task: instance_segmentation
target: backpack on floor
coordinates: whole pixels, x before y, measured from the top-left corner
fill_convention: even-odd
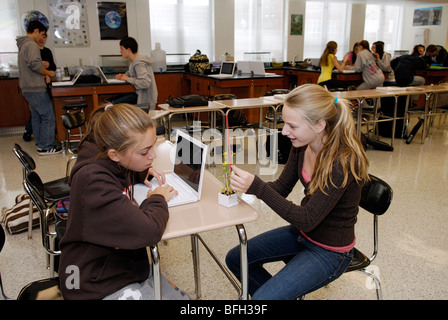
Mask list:
[[[7,231],[11,234],[15,234],[23,232],[28,230],[28,229],[30,198],[27,194],[19,194],[15,199],[15,204],[9,209],[5,207],[2,210],[1,222],[4,226]],[[33,219],[32,224],[33,228],[39,226],[40,222],[38,209],[33,205],[32,209],[33,211]]]

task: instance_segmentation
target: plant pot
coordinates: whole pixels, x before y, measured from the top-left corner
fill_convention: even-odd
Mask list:
[[[235,192],[235,194],[227,195],[222,193],[218,193],[218,203],[223,206],[228,207],[232,207],[238,204],[238,196]]]

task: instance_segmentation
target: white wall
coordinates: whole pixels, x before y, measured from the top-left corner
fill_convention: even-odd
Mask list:
[[[87,6],[90,42],[90,47],[68,48],[53,48],[51,34],[46,45],[54,52],[56,62],[59,67],[78,65],[81,58],[84,65],[101,65],[100,55],[119,54],[119,40],[100,41],[99,24],[97,10],[97,0],[86,0]],[[151,50],[149,11],[149,1],[137,0],[119,0],[127,3],[128,31],[129,35],[136,38],[140,47],[140,54],[149,55]],[[233,0],[215,0],[215,21],[214,25],[215,39],[215,59],[227,51],[233,55],[234,51],[234,34],[232,26],[234,25],[233,8]],[[431,7],[427,5],[422,6],[412,5],[405,7],[402,43],[402,49],[411,49],[415,45],[414,39],[417,29],[423,27],[412,27],[413,12],[415,8]],[[442,22],[440,26],[427,26],[430,30],[429,42],[447,47],[448,35],[448,4],[439,4],[443,7]],[[351,21],[350,45],[359,40],[364,31],[364,12],[365,4],[353,5],[353,13],[356,17]],[[298,56],[298,60],[303,60],[303,54],[304,36],[290,36],[288,32],[286,53],[288,61],[292,60],[294,56]],[[48,16],[47,0],[18,0],[20,17],[26,11],[36,9]],[[305,0],[289,0],[288,29],[290,14],[303,14],[305,19]]]
[[[403,25],[402,48],[400,49],[407,50],[411,50],[417,43],[414,42],[415,36],[418,31],[422,29],[429,29],[429,36],[427,45],[432,44],[445,46],[443,47],[448,48],[448,4],[440,4],[436,7],[443,7],[442,20],[440,25],[432,26],[413,26],[413,14],[415,9],[428,8],[435,6],[429,5],[419,6],[413,5],[411,6],[409,5],[405,8]]]

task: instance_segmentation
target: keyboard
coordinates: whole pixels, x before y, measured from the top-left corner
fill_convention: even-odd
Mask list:
[[[196,197],[188,185],[178,177],[172,174],[166,174],[166,184],[171,185],[174,189],[178,191],[178,194],[173,196],[167,203],[169,207],[172,206],[187,202],[191,199],[196,199]],[[152,179],[151,182],[152,186],[152,190],[160,186],[156,179]]]

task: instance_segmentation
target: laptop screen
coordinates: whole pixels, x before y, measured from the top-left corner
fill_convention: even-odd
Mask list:
[[[202,161],[204,153],[204,149],[200,145],[196,144],[191,140],[179,134],[177,137],[176,150],[176,157],[174,165],[174,173],[183,180],[189,185],[197,192],[199,192],[199,186],[200,182],[202,165]]]
[[[227,74],[232,75],[234,70],[234,62],[224,62],[226,61],[222,62],[221,73],[222,74]]]

